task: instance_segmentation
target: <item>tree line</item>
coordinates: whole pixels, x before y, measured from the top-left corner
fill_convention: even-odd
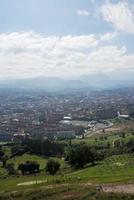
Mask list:
[[[64,150],[65,144],[60,144],[60,143],[48,140],[34,139],[28,139],[24,141],[23,144],[24,145],[28,148],[30,153],[39,155],[50,156],[60,156],[64,154]]]

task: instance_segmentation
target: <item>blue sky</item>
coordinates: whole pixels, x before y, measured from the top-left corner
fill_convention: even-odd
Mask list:
[[[97,4],[101,1],[96,1],[96,3],[90,0],[34,0],[5,0],[1,2],[0,11],[0,25],[1,23],[0,32],[6,31],[11,32],[21,30],[31,30],[36,31],[45,35],[63,35],[70,34],[74,35],[79,34],[102,33],[108,30],[113,30],[112,26],[97,18],[97,10],[94,9],[101,3]],[[77,10],[86,10],[93,15],[89,17],[79,17],[75,14]]]
[[[0,62],[1,78],[10,77],[12,78],[17,77],[39,76],[43,74],[44,76],[73,77],[78,77],[81,75],[95,73],[107,73],[123,71],[134,71],[134,49],[133,45],[134,41],[134,0],[5,0],[0,2]]]

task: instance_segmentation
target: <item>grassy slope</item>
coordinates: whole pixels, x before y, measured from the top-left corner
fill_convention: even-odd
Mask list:
[[[107,139],[105,139],[101,140],[100,137],[104,135],[105,137],[105,134],[101,134],[97,136],[87,137],[83,139],[74,139],[70,140],[72,141],[72,144],[76,144],[83,143],[83,142],[90,145],[97,144],[95,145],[101,144],[103,144],[101,145],[108,143],[108,141],[111,145],[113,142],[113,141],[118,140],[125,142],[127,142],[131,139],[134,139],[134,135],[132,135],[132,134],[128,132],[125,136],[125,138],[122,138],[120,135],[120,133],[110,133],[107,135]],[[67,143],[70,141],[66,140],[63,140],[58,142],[62,143]]]
[[[11,199],[16,200],[57,200],[61,199],[60,200],[66,199],[67,200],[76,200],[74,199],[81,200],[123,200],[121,199],[128,200],[133,200],[134,198],[134,196],[133,195],[117,194],[108,194],[104,193],[101,191],[97,190],[97,188],[93,186],[88,187],[90,186],[79,184],[62,185],[64,184],[60,185],[52,185],[48,187],[32,188],[32,190],[26,190],[25,192],[23,191],[8,193],[0,195],[0,199],[3,200],[7,200]]]
[[[49,175],[45,173],[45,166],[48,159],[49,158],[44,158],[39,156],[27,154],[25,154],[21,156],[17,156],[13,158],[8,160],[8,163],[14,163],[17,170],[18,165],[27,161],[37,161],[40,165],[41,172],[35,177],[35,175],[28,175],[24,176],[20,175],[16,176],[10,176],[8,175],[6,170],[1,167],[1,164],[0,167],[0,174],[2,182],[2,184],[0,184],[0,191],[11,190],[15,190],[18,183],[21,183],[29,181],[33,181],[37,179],[40,180],[47,180],[48,182],[52,182],[54,181],[54,177]],[[64,173],[66,173],[70,171],[70,169],[68,165],[62,160],[58,158],[52,158],[60,162],[61,166],[61,168],[59,172],[55,177],[56,181],[57,179],[57,177],[63,177]],[[27,185],[26,187],[23,188],[27,188]],[[16,188],[19,189],[19,187]]]
[[[27,161],[36,161],[40,164],[40,168],[43,169],[45,167],[47,159],[45,159],[39,156],[33,155],[25,154],[21,156],[17,156],[13,158],[8,160],[8,163],[15,163],[15,167],[17,168],[17,166],[21,163],[25,163]]]
[[[130,180],[134,180],[134,156],[132,155],[121,155],[119,156],[113,156],[107,159],[99,164],[95,166],[86,168],[81,170],[78,170],[70,174],[70,176],[75,177],[77,177],[76,176],[81,178],[81,180],[95,182],[99,183],[112,182],[122,182]]]
[[[90,192],[90,188],[81,188],[77,192],[78,186],[72,189],[71,184],[84,183],[89,182],[96,183],[123,182],[121,183],[129,182],[134,180],[134,157],[129,155],[119,156],[114,156],[95,166],[86,168],[81,170],[73,170],[69,168],[64,161],[58,158],[54,158],[59,160],[61,164],[61,171],[55,176],[50,176],[46,174],[44,170],[47,159],[34,155],[25,154],[22,156],[17,156],[13,158],[8,161],[9,163],[14,162],[17,169],[17,165],[28,160],[34,160],[39,163],[42,170],[40,174],[35,177],[35,175],[21,176],[16,177],[8,176],[6,170],[0,167],[0,176],[5,175],[6,178],[0,180],[2,184],[0,184],[0,191],[5,193],[1,196],[6,195],[8,196],[0,197],[0,199],[10,199],[7,192],[5,191],[18,191],[16,196],[11,199],[19,200],[28,199],[28,200],[33,199],[56,199],[62,199],[63,196],[67,194],[68,195],[76,193],[77,199],[89,199],[94,200],[98,199],[103,200],[111,199],[115,200],[122,199],[121,195],[117,195],[113,196],[101,194],[101,192],[98,197],[96,194],[92,194],[92,189]],[[67,188],[62,188],[56,189],[52,189],[47,191],[43,189],[39,192],[41,197],[39,197],[36,191],[41,189],[39,188],[43,188],[50,184],[54,184],[55,182],[59,185],[63,183],[68,183],[69,187],[71,187],[69,193]],[[48,182],[40,184],[29,186],[18,186],[16,184],[34,180],[40,180],[45,180]],[[122,139],[119,135],[109,135],[107,140],[101,141],[96,141],[101,143],[110,142],[110,143],[114,140],[119,138]],[[87,138],[83,140],[75,139],[72,143],[86,142],[90,144],[94,143],[95,138]],[[124,196],[123,199],[126,200],[130,199],[130,200],[134,199],[128,196]],[[129,135],[122,140],[127,141],[131,135]],[[26,191],[27,189],[32,192],[23,193],[22,190]],[[6,154],[10,154],[9,149],[6,149]],[[121,163],[121,166],[116,165],[115,163]],[[71,196],[66,198],[67,199],[73,199]],[[29,198],[25,197],[29,195]],[[78,177],[80,179],[78,182]]]
[[[34,185],[30,186],[17,186],[18,183],[21,183],[31,181],[39,180],[46,181],[46,183],[40,184],[38,185],[46,185],[56,183],[54,182],[61,183],[70,183],[85,182],[100,183],[121,182],[126,182],[134,180],[134,159],[133,155],[122,155],[118,156],[113,156],[98,164],[98,165],[79,170],[73,170],[69,168],[63,160],[56,158],[57,159],[61,162],[61,169],[59,173],[55,176],[54,177],[46,174],[44,170],[39,174],[35,177],[35,175],[19,176],[7,176],[7,178],[3,179],[2,180],[2,184],[0,184],[0,191],[4,191],[19,190],[23,189],[32,188],[34,187]],[[17,156],[16,158],[9,160],[16,163],[24,162],[27,160],[34,160],[38,161],[41,165],[42,170],[44,168],[46,161],[46,159],[42,158],[41,157],[32,155],[25,154],[22,156]]]
[[[41,170],[45,169],[46,164],[49,158],[50,160],[51,158],[58,161],[61,165],[61,167],[62,169],[66,167],[66,166],[65,162],[61,159],[56,157],[45,158],[40,156],[28,154],[26,154],[28,153],[24,154],[21,156],[17,156],[13,158],[8,160],[8,163],[14,163],[16,168],[17,168],[20,163],[25,163],[27,161],[35,161],[39,163],[40,164],[40,168]]]

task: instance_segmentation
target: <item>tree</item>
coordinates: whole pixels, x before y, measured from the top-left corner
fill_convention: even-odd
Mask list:
[[[59,155],[63,155],[64,151],[64,148],[65,144],[60,144],[49,140],[35,139],[27,139],[24,144],[29,148],[30,153],[32,153],[38,155],[52,156]]]
[[[39,172],[39,169],[40,165],[35,161],[30,161],[32,162],[27,162],[28,168],[28,170],[30,174],[37,173]]]
[[[7,164],[6,168],[8,171],[9,175],[13,175],[17,173],[16,172],[15,168],[14,163],[11,163]]]
[[[9,156],[5,155],[3,156],[2,156],[1,160],[3,164],[2,167],[5,167],[8,159],[8,157]]]
[[[125,138],[126,135],[125,132],[121,132],[120,135],[120,137]]]
[[[125,152],[128,153],[134,153],[134,139],[130,139],[125,145],[125,150],[126,148]]]
[[[25,164],[21,163],[20,165],[19,163],[18,170],[20,170],[21,172],[23,176],[26,172],[26,169]]]
[[[72,167],[79,168],[83,168],[85,164],[90,163],[91,163],[93,166],[97,157],[96,154],[98,153],[89,146],[85,144],[80,144],[75,146],[74,146],[67,151],[67,155],[66,156],[69,163]]]
[[[22,155],[30,150],[29,149],[29,148],[25,146],[20,145],[16,145],[12,147],[11,150],[11,155],[12,153],[11,157],[13,157],[17,155]]]
[[[84,131],[84,127],[82,126],[77,126],[76,125],[75,130],[76,135],[83,135]]]
[[[1,149],[0,152],[0,161],[1,159],[4,155],[4,153]]]
[[[130,117],[133,118],[134,118],[134,108],[131,112],[130,110]]]
[[[48,160],[48,161],[46,165],[46,169],[45,167],[46,171],[47,172],[52,175],[55,175],[60,168],[60,163],[59,162],[52,159]]]
[[[32,174],[40,172],[39,171],[39,169],[40,165],[35,161],[26,161],[28,162],[19,164],[18,169],[19,170],[21,171],[22,175],[28,174]]]

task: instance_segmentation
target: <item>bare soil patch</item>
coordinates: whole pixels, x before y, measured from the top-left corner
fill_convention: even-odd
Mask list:
[[[123,184],[121,185],[102,185],[102,191],[104,192],[106,192],[111,193],[109,192],[116,193],[121,193],[134,194],[134,184]]]

